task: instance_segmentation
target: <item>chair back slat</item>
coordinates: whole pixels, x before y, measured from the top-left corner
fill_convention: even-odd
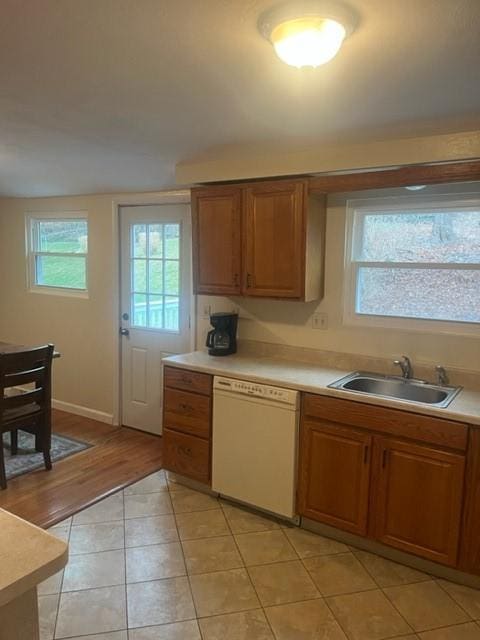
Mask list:
[[[36,383],[41,383],[44,377],[45,373],[45,367],[41,366],[30,370],[18,373],[10,374],[5,375],[5,383],[8,387],[12,387],[23,386],[27,384]]]
[[[51,367],[54,348],[53,344],[16,352],[0,353],[0,433],[8,428],[8,413],[5,417],[6,411],[35,403],[39,408],[35,407],[34,411],[46,412],[50,411],[51,399]],[[36,388],[24,390],[14,395],[6,394],[5,390],[13,387],[29,385],[34,384]]]
[[[3,409],[5,411],[34,403],[38,404],[40,409],[45,393],[44,387],[26,390],[18,394],[5,397],[3,403]]]

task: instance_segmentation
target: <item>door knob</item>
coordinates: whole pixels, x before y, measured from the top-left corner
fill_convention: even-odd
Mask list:
[[[125,328],[120,328],[120,335],[125,336],[129,336],[130,334],[130,333],[129,329]]]

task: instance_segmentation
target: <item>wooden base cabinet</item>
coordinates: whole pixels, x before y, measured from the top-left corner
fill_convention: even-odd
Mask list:
[[[395,439],[378,437],[376,441],[376,465],[377,473],[374,491],[374,537],[382,543],[436,562],[452,566],[456,566],[458,553],[464,477],[465,456]]]
[[[302,426],[300,467],[301,475],[299,486],[299,510],[302,515],[359,535],[367,535],[367,526],[370,473],[370,457],[372,437],[367,433],[334,425],[312,422],[304,422]]]
[[[165,469],[206,484],[210,484],[211,474],[211,446],[212,376],[205,374],[166,366],[164,370],[163,454],[163,464]]]
[[[480,527],[480,508],[474,505],[474,499],[480,495],[480,457],[470,455],[467,473],[467,515],[464,519],[464,528],[468,542],[462,545],[461,562],[460,555],[467,440],[467,425],[421,416],[416,422],[414,414],[405,413],[405,425],[399,411],[348,401],[305,394],[302,405],[298,494],[298,508],[300,515],[358,535],[371,537],[384,544],[441,564],[480,572],[480,543],[477,538]],[[414,432],[420,443],[409,440],[404,434]],[[371,422],[372,431],[364,427]],[[475,440],[480,447],[480,436]]]

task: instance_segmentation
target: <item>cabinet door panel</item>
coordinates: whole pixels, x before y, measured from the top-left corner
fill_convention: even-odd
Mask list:
[[[380,542],[440,563],[454,566],[457,560],[465,461],[464,456],[410,443],[379,437],[376,445],[377,491],[375,502],[376,522],[376,537]]]
[[[199,294],[227,294],[238,295],[241,291],[241,190],[237,188],[226,188],[192,190],[193,253],[194,291]]]
[[[337,425],[305,421],[302,425],[299,488],[299,510],[301,515],[362,536],[367,534],[368,502],[370,475],[370,457],[372,438],[368,433]]]
[[[245,194],[244,251],[245,262],[244,289],[247,295],[269,297],[300,298],[304,295],[305,281],[305,181],[282,182],[248,187]]]

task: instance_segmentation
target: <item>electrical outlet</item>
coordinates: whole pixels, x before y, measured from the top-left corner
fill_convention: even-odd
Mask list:
[[[205,319],[209,319],[211,314],[211,305],[206,303],[202,306],[202,318]]]
[[[328,315],[325,313],[314,313],[312,317],[312,325],[313,329],[315,329],[324,330],[328,328]]]

